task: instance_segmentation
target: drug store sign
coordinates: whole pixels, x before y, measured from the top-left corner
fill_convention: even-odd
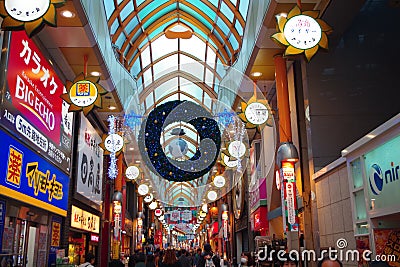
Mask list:
[[[50,164],[34,152],[17,141],[4,132],[0,130],[0,158],[3,162],[0,165],[0,190],[1,194],[38,207],[48,210],[59,215],[66,216],[67,212],[69,181],[69,177],[55,167]]]

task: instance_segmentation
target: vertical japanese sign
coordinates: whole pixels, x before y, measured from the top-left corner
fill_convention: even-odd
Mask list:
[[[99,146],[102,141],[101,138],[94,128],[82,113],[80,117],[81,120],[79,132],[78,149],[77,176],[77,192],[97,205],[100,206],[102,202],[102,191],[103,169],[103,149]]]
[[[283,179],[282,189],[283,193],[282,198],[282,203],[284,206],[284,216],[286,223],[286,231],[298,231],[299,224],[298,219],[297,212],[297,202],[296,185],[294,169],[294,162],[282,162],[281,175]]]
[[[4,228],[5,219],[6,211],[6,202],[2,200],[0,200],[0,253],[2,250],[2,240]]]
[[[3,104],[1,108],[1,123],[9,130],[20,136],[31,146],[36,150],[40,150],[43,155],[68,174],[70,170],[70,161],[72,133],[72,113],[68,113],[68,104],[61,99],[60,95],[66,90],[62,82],[57,76],[53,68],[34,43],[23,31],[12,32],[9,51],[9,58],[7,68],[7,74],[6,89]]]
[[[35,153],[20,143],[4,132],[0,130],[0,157],[5,163],[0,165],[0,191],[2,194],[50,211],[59,215],[66,216],[67,212],[69,181],[69,177]]]

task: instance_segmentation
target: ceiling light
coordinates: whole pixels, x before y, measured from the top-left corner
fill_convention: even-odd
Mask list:
[[[108,108],[110,110],[114,110],[117,108],[115,106],[109,105]]]
[[[101,73],[97,71],[93,71],[89,73],[92,74],[90,75],[97,77],[101,76]]]
[[[132,151],[135,149],[132,147],[130,147],[129,150]]]
[[[65,17],[66,18],[71,18],[75,17],[75,13],[69,10],[64,10],[60,12],[61,16]]]
[[[260,72],[253,72],[251,75],[254,77],[258,77],[262,76],[262,73]]]

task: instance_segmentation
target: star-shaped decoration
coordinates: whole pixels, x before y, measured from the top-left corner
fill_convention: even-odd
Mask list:
[[[108,92],[98,83],[101,77],[93,77],[91,76],[87,77],[82,73],[72,81],[67,81],[66,85],[68,92],[61,95],[61,98],[67,102],[70,106],[68,112],[78,112],[83,110],[85,116],[94,108],[102,108],[102,100],[101,96]]]
[[[28,35],[30,37],[40,29],[45,23],[56,28],[56,9],[64,4],[66,0],[32,0],[28,1],[22,0],[0,0],[0,16],[4,19],[1,25],[2,29],[11,31],[24,29]]]

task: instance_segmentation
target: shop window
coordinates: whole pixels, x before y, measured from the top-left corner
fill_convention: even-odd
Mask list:
[[[362,223],[357,223],[356,226],[356,234],[369,234],[369,226],[367,222],[360,222]]]
[[[350,163],[351,167],[353,182],[354,189],[355,188],[359,188],[363,186],[363,180],[361,164],[360,158],[357,159]]]
[[[356,221],[363,220],[367,218],[366,213],[367,215],[366,208],[364,195],[364,191],[362,190],[361,190],[354,193],[355,208],[356,214]]]

